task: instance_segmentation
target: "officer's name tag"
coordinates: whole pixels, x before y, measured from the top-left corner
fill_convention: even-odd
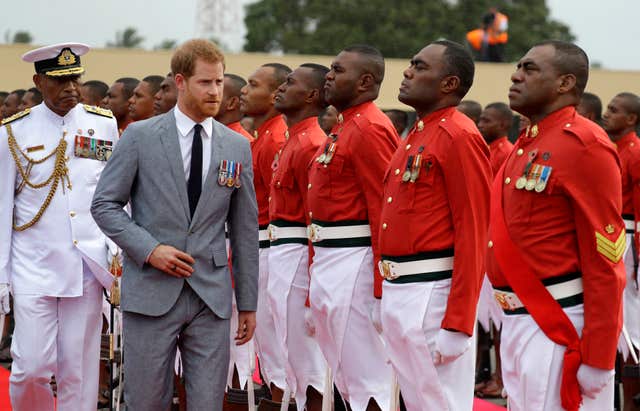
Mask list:
[[[76,157],[98,160],[99,161],[107,161],[111,156],[113,148],[113,141],[94,139],[96,138],[75,135],[74,153]]]

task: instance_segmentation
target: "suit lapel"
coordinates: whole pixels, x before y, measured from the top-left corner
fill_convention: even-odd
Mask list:
[[[213,185],[217,186],[217,174],[219,166],[223,156],[223,134],[218,130],[219,125],[214,121],[212,131],[212,140],[211,144],[212,150],[210,160],[209,169],[205,178],[202,192],[191,223],[191,227],[202,212],[215,190],[212,186]]]
[[[183,206],[187,220],[191,219],[188,201],[186,178],[184,173],[184,169],[179,142],[179,137],[173,111],[169,111],[165,116],[164,120],[161,124],[160,129],[160,140],[173,176],[179,198]]]

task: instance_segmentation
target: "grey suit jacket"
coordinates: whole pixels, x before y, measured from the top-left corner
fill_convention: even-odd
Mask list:
[[[211,162],[197,207],[192,220],[189,210],[186,179],[183,166],[175,117],[173,110],[165,114],[130,124],[121,138],[103,172],[96,189],[91,208],[92,215],[102,231],[124,250],[124,262],[121,305],[123,310],[153,316],[163,315],[175,304],[185,280],[215,314],[224,319],[230,318],[232,302],[232,288],[225,243],[225,222],[227,223],[233,259],[233,274],[238,311],[255,311],[257,304],[258,270],[258,226],[251,151],[247,140],[214,120]],[[184,251],[195,258],[194,273],[186,280],[171,276],[154,268],[144,261],[158,244],[170,245]],[[218,168],[223,159],[242,163],[241,188],[221,186],[217,182]],[[129,201],[131,205],[131,217],[122,209]]]

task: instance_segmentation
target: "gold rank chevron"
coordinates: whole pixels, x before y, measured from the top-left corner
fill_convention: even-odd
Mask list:
[[[626,243],[625,230],[623,229],[615,242],[612,241],[602,234],[598,232],[595,232],[597,251],[601,253],[605,257],[614,263],[619,262],[625,250]]]

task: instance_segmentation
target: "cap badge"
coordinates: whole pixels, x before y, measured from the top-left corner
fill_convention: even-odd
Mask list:
[[[62,66],[64,66],[71,65],[76,63],[76,59],[73,53],[68,48],[63,50],[58,58],[58,64]]]

